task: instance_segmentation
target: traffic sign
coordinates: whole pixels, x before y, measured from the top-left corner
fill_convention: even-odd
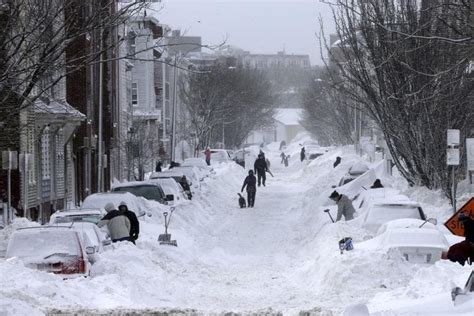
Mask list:
[[[444,224],[447,228],[450,231],[455,235],[461,236],[464,237],[464,228],[462,223],[458,221],[459,213],[463,212],[466,216],[468,216],[474,220],[474,198],[471,198],[468,202],[454,213]]]

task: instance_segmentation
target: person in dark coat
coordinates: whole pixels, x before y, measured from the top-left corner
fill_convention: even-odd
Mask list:
[[[130,223],[130,238],[129,240],[135,244],[135,242],[138,238],[139,232],[139,222],[137,217],[135,213],[134,212],[129,210],[128,207],[125,202],[121,202],[119,206],[119,211],[122,212],[129,219]]]
[[[300,158],[301,162],[303,162],[305,158],[305,147],[302,147],[301,150],[300,154]]]
[[[191,189],[188,183],[187,179],[185,175],[183,175],[180,180],[180,182],[179,182],[185,192],[190,200],[192,199],[192,196]]]
[[[254,207],[256,192],[256,183],[257,181],[255,176],[253,170],[249,170],[248,175],[245,179],[241,190],[242,193],[244,189],[246,186],[247,195],[247,199],[248,207]]]
[[[381,182],[380,179],[376,179],[373,184],[370,188],[382,188],[384,187]]]
[[[281,164],[283,164],[286,156],[284,152],[281,152],[280,156],[281,158]]]
[[[265,185],[266,177],[266,173],[268,169],[268,167],[265,159],[263,155],[261,154],[260,153],[257,159],[254,164],[254,171],[257,175],[258,179],[258,185],[259,187],[262,183],[264,187]]]
[[[467,215],[463,212],[460,212],[458,219],[463,225],[464,227],[464,235],[467,241],[474,243],[474,220]]]
[[[333,165],[334,169],[335,168],[341,163],[341,157],[337,156],[336,159],[336,160]]]
[[[162,172],[162,162],[160,161],[158,161],[156,165],[155,172]]]

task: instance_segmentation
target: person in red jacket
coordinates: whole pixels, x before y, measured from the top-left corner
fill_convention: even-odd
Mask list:
[[[204,153],[205,155],[205,160],[208,166],[210,166],[211,156],[211,151],[209,147],[207,147]]]

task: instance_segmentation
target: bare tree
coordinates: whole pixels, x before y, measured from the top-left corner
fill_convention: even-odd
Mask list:
[[[336,71],[331,71],[329,68],[315,74],[302,94],[302,104],[306,114],[303,123],[308,130],[313,133],[320,143],[325,145],[338,144],[346,144],[353,143],[354,119],[353,121],[354,102],[339,92],[338,88],[341,83],[341,79]]]
[[[239,67],[231,69],[220,66],[216,66],[206,73],[190,73],[186,81],[182,81],[180,90],[181,98],[188,109],[193,127],[198,140],[197,149],[201,149],[222,139],[222,129],[225,133],[226,145],[233,146],[240,145],[248,134],[257,127],[262,127],[271,120],[274,96],[271,92],[271,85],[262,72],[258,70]]]
[[[433,188],[442,188],[450,198],[451,177],[446,166],[446,129],[453,128],[461,130],[462,140],[466,137],[474,119],[472,66],[473,32],[471,3],[463,0],[390,0],[386,1],[370,0],[333,0],[338,34],[341,40],[338,44],[338,54],[331,54],[347,83],[344,92],[360,105],[375,121],[383,131],[398,170],[412,184],[418,184]],[[458,175],[464,173],[460,167]]]
[[[126,18],[139,12],[146,6],[146,2],[132,3],[123,6],[118,10],[114,9],[116,1],[110,0],[93,1],[65,0],[4,0],[0,9],[0,26],[2,30],[0,37],[0,104],[15,103],[15,108],[7,113],[6,120],[31,104],[45,93],[49,94],[54,93],[54,86],[69,73],[77,70],[90,64],[99,62],[98,57],[117,43],[108,42],[100,49],[93,50],[86,54],[78,54],[69,58],[64,58],[69,45],[79,38],[91,39],[93,35],[104,36],[114,27],[121,25]]]

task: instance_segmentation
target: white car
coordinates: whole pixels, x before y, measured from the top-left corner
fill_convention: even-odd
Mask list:
[[[83,202],[80,208],[83,209],[98,208],[102,210],[106,210],[104,208],[107,203],[113,203],[117,209],[121,202],[125,202],[130,210],[136,213],[137,217],[144,216],[147,212],[146,205],[143,198],[140,198],[128,192],[109,192],[105,193],[96,193],[88,196]]]
[[[153,172],[150,176],[150,180],[154,179],[167,178],[171,178],[175,180],[178,184],[180,182],[182,177],[186,174],[181,170],[176,169],[176,167],[170,170],[166,170],[161,172]],[[191,179],[187,179],[188,185],[192,186],[192,181]]]
[[[352,181],[366,172],[369,171],[369,167],[364,163],[360,162],[351,166],[346,175],[345,175],[341,178],[338,186],[342,186]]]
[[[52,214],[50,218],[49,224],[51,225],[64,223],[81,222],[88,222],[96,224],[101,220],[106,213],[102,210],[98,208],[93,208],[89,209],[85,208],[86,209],[71,209],[58,211]]]
[[[410,263],[424,263],[431,264],[441,259],[442,252],[447,251],[450,246],[443,233],[435,229],[409,228],[396,228],[394,229],[390,229],[378,236],[381,238],[381,248],[386,250],[390,258],[391,257],[401,256]]]
[[[188,199],[188,198],[181,185],[178,184],[174,179],[170,178],[160,178],[156,179],[151,179],[147,181],[151,183],[156,183],[160,185],[166,195],[167,199],[168,205],[174,205]]]
[[[360,214],[364,213],[372,204],[387,201],[394,203],[399,202],[405,202],[410,201],[408,197],[404,195],[400,194],[398,190],[392,188],[388,188],[369,188],[363,189],[357,194],[352,198],[354,208]]]
[[[375,234],[381,225],[392,220],[404,218],[410,218],[419,219],[425,221],[426,217],[420,204],[412,201],[399,201],[397,202],[380,202],[374,203],[368,207],[367,211],[362,216],[362,227]]]
[[[92,254],[96,251],[91,247],[86,247],[79,232],[68,227],[44,226],[17,229],[10,237],[6,253],[6,258],[19,258],[28,267],[57,274],[65,278],[69,278],[81,276],[88,277],[91,264],[87,258],[87,254]]]
[[[200,188],[200,182],[204,181],[205,178],[209,176],[209,173],[207,173],[196,167],[188,166],[179,166],[181,167],[177,167],[173,168],[173,170],[182,172],[186,177],[187,179],[191,180],[192,183],[194,188]]]

